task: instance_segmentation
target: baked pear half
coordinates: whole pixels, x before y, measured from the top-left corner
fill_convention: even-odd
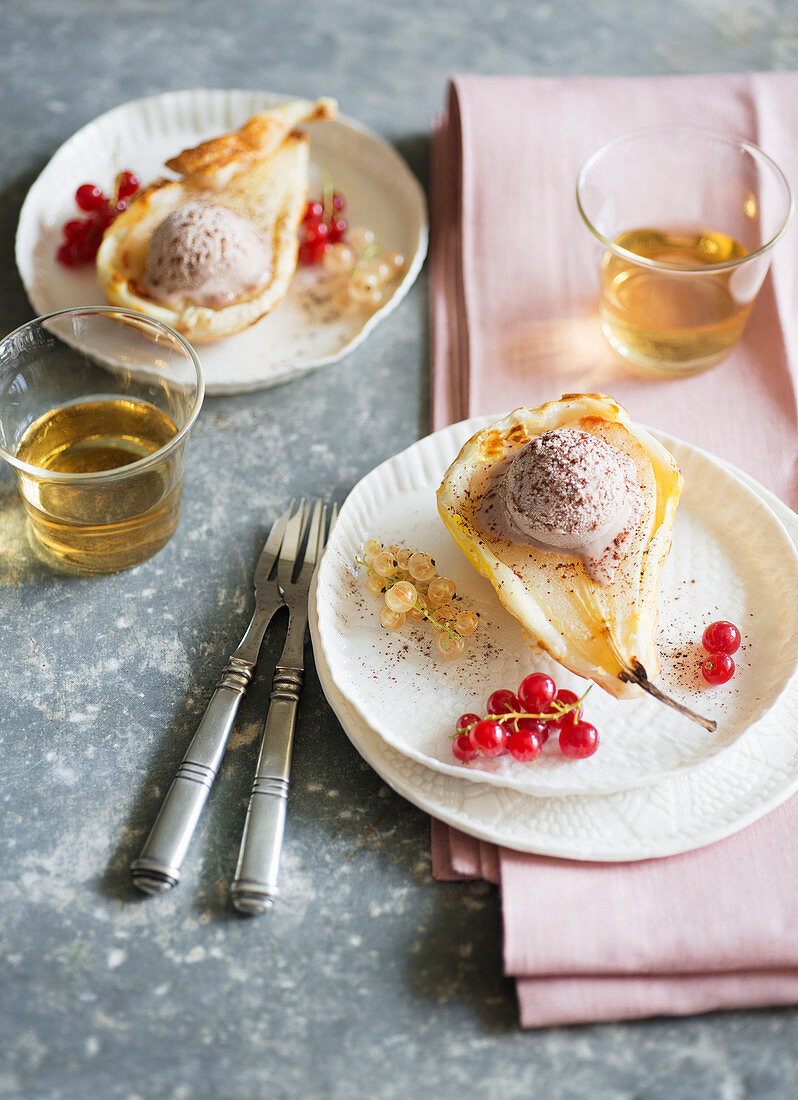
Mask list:
[[[447,471],[437,494],[438,509],[448,531],[476,569],[491,582],[504,606],[554,659],[579,676],[590,679],[617,698],[630,698],[650,689],[659,667],[655,644],[660,570],[670,550],[674,516],[684,480],[670,453],[647,432],[633,424],[624,408],[604,394],[567,394],[536,409],[519,408],[472,436]],[[480,503],[513,456],[538,436],[564,427],[592,434],[630,458],[642,499],[638,518],[610,583],[598,583],[589,577],[581,558],[564,551],[551,552],[483,528]]]
[[[307,203],[309,150],[307,136],[294,128],[302,123],[337,117],[337,103],[326,98],[315,101],[296,100],[254,116],[236,131],[213,138],[168,160],[165,166],[178,174],[179,179],[160,179],[147,186],[107,229],[96,258],[97,278],[109,303],[143,312],[175,328],[195,343],[214,341],[245,329],[270,312],[285,296],[296,268],[298,248],[297,231]],[[203,220],[214,224],[204,238],[201,232]],[[160,251],[155,266],[151,249]]]

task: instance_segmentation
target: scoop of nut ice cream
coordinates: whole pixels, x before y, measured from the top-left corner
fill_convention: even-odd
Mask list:
[[[272,250],[269,240],[253,223],[230,209],[208,202],[195,201],[179,207],[164,219],[153,233],[148,246],[143,283],[148,296],[167,302],[188,298],[197,305],[218,308],[255,292],[266,282],[272,268]]]
[[[642,494],[636,479],[636,468],[632,458],[588,432],[565,428],[543,433],[520,450],[507,469],[502,486],[503,501],[508,521],[515,530],[540,548],[574,554],[582,559],[589,576],[600,584],[610,582],[637,523],[642,506]]]

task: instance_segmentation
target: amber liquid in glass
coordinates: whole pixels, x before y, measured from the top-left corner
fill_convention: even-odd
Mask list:
[[[735,296],[733,278],[739,267],[717,271],[700,269],[743,258],[749,253],[737,239],[711,229],[661,230],[641,227],[618,234],[613,243],[643,258],[695,270],[666,270],[646,268],[607,250],[602,259],[600,305],[603,331],[612,345],[631,361],[660,372],[691,373],[711,366],[725,356],[742,333],[754,300],[750,293],[741,301]]]
[[[161,450],[177,433],[177,426],[165,412],[144,401],[111,398],[86,401],[51,410],[28,427],[16,451],[18,458],[41,469],[41,475],[20,474],[20,486],[33,535],[50,559],[86,572],[110,572],[129,567],[151,556],[168,541],[178,524],[182,484],[182,464],[180,456],[171,453],[149,467],[124,472],[124,468]],[[71,483],[47,477],[49,473],[88,474],[119,470],[119,477],[107,479],[85,477]]]

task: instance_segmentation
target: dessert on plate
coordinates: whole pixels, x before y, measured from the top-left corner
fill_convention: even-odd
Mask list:
[[[625,409],[603,394],[568,394],[537,409],[520,408],[473,435],[447,470],[437,495],[439,511],[446,528],[477,570],[491,582],[503,604],[554,659],[581,677],[591,679],[617,698],[629,698],[649,689],[659,667],[655,645],[659,573],[670,549],[674,515],[682,487],[682,473],[665,447],[631,421]]]
[[[336,118],[337,104],[326,98],[313,101],[296,100],[253,116],[239,129],[189,148],[165,163],[180,178],[157,180],[146,187],[108,227],[97,255],[97,275],[106,298],[112,304],[134,309],[161,320],[196,342],[216,340],[247,328],[271,311],[284,298],[297,265],[297,231],[305,212],[308,190],[308,138],[295,128],[304,122]]]

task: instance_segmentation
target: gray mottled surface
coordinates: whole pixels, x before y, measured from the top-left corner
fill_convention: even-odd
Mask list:
[[[239,920],[226,903],[266,690],[263,680],[247,701],[178,890],[161,900],[136,897],[127,872],[225,659],[248,617],[250,566],[268,523],[291,494],[304,490],[341,498],[363,473],[428,430],[426,290],[425,280],[349,360],[278,389],[245,397],[209,400],[194,433],[182,525],[164,552],[128,574],[97,580],[60,579],[42,571],[28,549],[11,477],[0,473],[0,641],[3,658],[0,775],[0,1096],[29,1098],[380,1097],[589,1097],[598,1100],[738,1100],[798,1095],[798,1018],[791,1010],[726,1013],[684,1020],[518,1032],[512,984],[501,977],[499,904],[495,891],[484,885],[439,885],[430,880],[427,819],[387,789],[353,751],[326,705],[311,667],[301,717],[279,910],[262,921]],[[13,263],[13,234],[24,193],[55,148],[88,119],[123,101],[157,91],[206,85],[336,95],[344,110],[395,142],[424,179],[430,118],[443,102],[447,76],[458,71],[559,74],[735,71],[792,67],[798,63],[798,5],[787,0],[638,0],[478,3],[473,0],[415,0],[393,5],[360,1],[196,0],[6,0],[0,7],[0,73],[5,98],[0,127],[0,326],[7,331],[31,315]],[[267,671],[277,656],[272,643],[262,665]]]

